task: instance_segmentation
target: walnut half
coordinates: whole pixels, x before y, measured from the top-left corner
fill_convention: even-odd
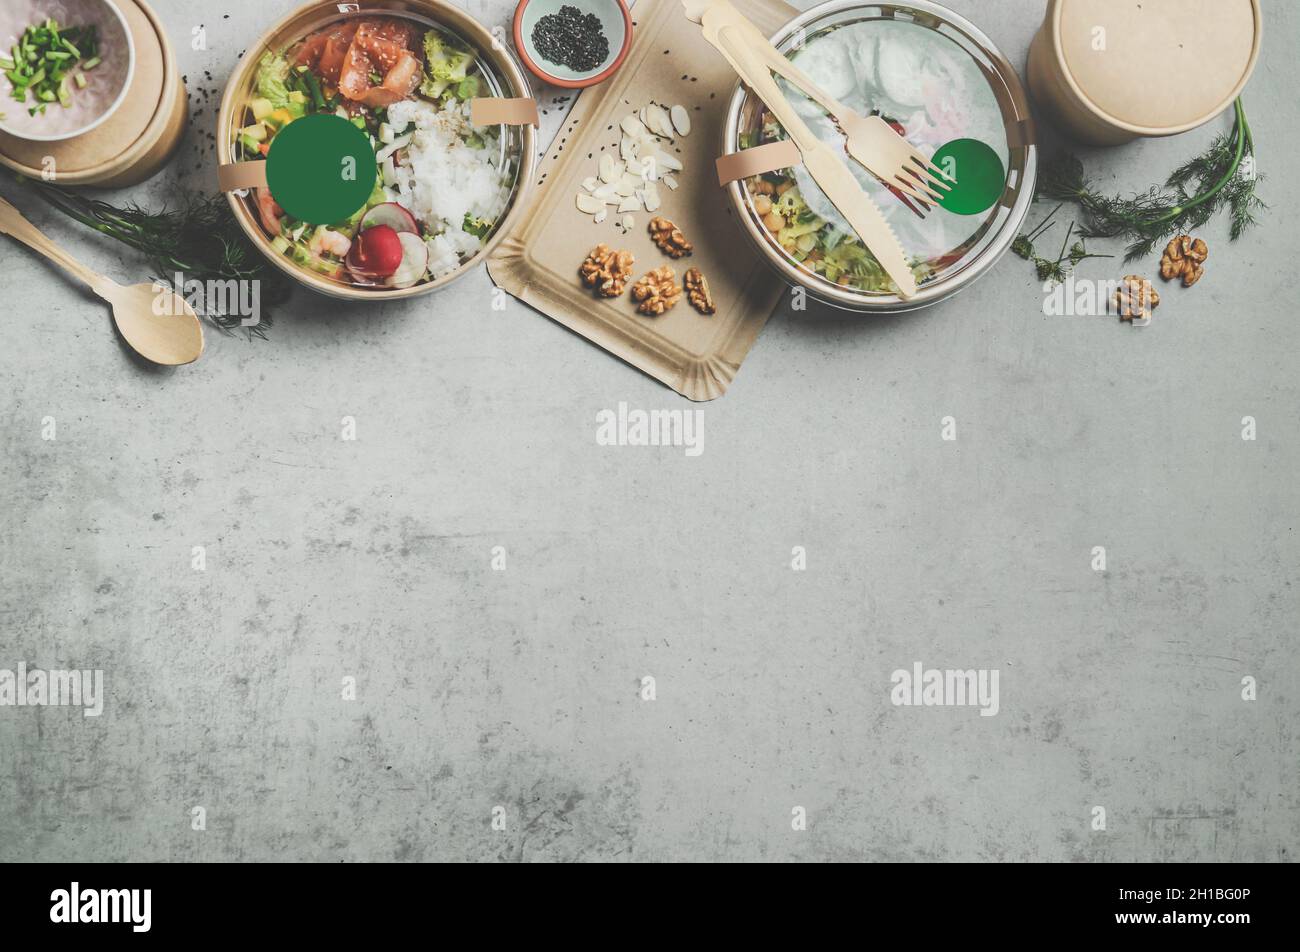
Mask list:
[[[711,315],[716,312],[716,306],[711,296],[711,292],[707,280],[699,269],[692,267],[685,272],[684,279],[684,286],[689,302],[700,314]]]
[[[592,250],[579,268],[579,274],[584,284],[595,290],[597,294],[606,297],[617,297],[623,293],[627,281],[631,274],[634,258],[631,252],[624,250],[613,250],[601,242]]]
[[[1148,279],[1137,275],[1128,275],[1123,278],[1119,289],[1115,291],[1114,302],[1121,320],[1130,321],[1137,319],[1150,320],[1153,310],[1160,304],[1160,298]]]
[[[653,241],[665,254],[674,259],[690,255],[694,247],[672,221],[662,217],[655,217],[650,222],[648,228]]]
[[[1181,278],[1184,287],[1190,287],[1200,279],[1204,272],[1203,264],[1208,257],[1208,247],[1203,239],[1198,238],[1194,240],[1188,235],[1179,235],[1172,239],[1165,248],[1160,265],[1160,275],[1165,281]]]
[[[637,307],[638,312],[650,316],[660,316],[675,305],[681,297],[682,290],[675,282],[675,273],[672,267],[664,265],[647,273],[634,284],[631,293],[634,300],[638,302]]]

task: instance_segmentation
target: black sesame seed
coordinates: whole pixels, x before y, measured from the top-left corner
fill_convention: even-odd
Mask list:
[[[603,63],[609,54],[609,43],[599,19],[593,14],[584,14],[577,8],[567,4],[560,7],[559,13],[542,16],[534,26],[531,35],[532,42],[538,54],[548,62],[566,67],[580,73],[589,72]]]

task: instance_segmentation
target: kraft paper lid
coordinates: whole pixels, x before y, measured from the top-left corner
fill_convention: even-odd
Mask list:
[[[1257,0],[1056,0],[1056,28],[1068,78],[1097,111],[1120,123],[1145,129],[1174,129],[1193,126],[1220,112],[1235,98],[1251,73],[1258,53],[1261,24]]]
[[[126,97],[113,115],[98,127],[85,134],[72,139],[52,142],[34,142],[0,132],[0,157],[10,166],[33,175],[40,175],[46,166],[46,157],[53,157],[57,173],[70,175],[105,165],[127,152],[143,135],[157,113],[163,97],[165,72],[164,43],[153,23],[136,0],[118,0],[118,5],[130,29],[136,50],[135,74]]]

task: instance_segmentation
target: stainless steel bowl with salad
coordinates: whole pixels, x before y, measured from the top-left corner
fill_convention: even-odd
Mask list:
[[[377,3],[340,14],[340,4],[311,4],[282,21],[249,53],[227,89],[219,122],[231,163],[264,158],[281,129],[306,116],[328,113],[343,117],[370,135],[378,174],[369,200],[347,220],[327,225],[307,224],[286,214],[267,187],[231,197],[239,220],[273,261],[307,285],[334,296],[355,299],[404,297],[435,290],[461,275],[496,244],[531,177],[534,131],[531,126],[472,126],[469,101],[478,97],[525,97],[531,95],[521,68],[485,29],[464,12],[433,0]]]
[[[952,141],[971,137],[989,145],[1001,161],[1007,177],[1000,201],[981,214],[962,215],[940,208],[924,209],[884,184],[845,154],[846,164],[889,221],[911,263],[920,291],[905,301],[875,259],[802,167],[783,169],[729,184],[729,199],[749,237],[784,278],[827,304],[864,312],[901,311],[926,306],[954,294],[982,274],[1010,247],[1032,202],[1037,161],[1027,100],[1014,70],[988,38],[965,19],[933,2],[884,3],[832,0],[812,8],[784,25],[771,42],[829,93],[861,115],[880,115],[928,157]],[[784,131],[742,84],[734,93],[724,125],[723,152],[729,153],[785,137]],[[821,139],[842,149],[843,137],[823,109],[782,80],[789,101]]]

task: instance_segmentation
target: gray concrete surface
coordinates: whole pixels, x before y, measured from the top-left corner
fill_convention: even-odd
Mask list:
[[[102,668],[107,699],[98,719],[64,708],[0,707],[0,860],[1294,860],[1298,846],[1296,608],[1300,327],[1294,297],[1299,9],[1270,3],[1265,54],[1246,95],[1272,208],[1261,227],[1233,246],[1214,220],[1207,277],[1192,291],[1170,290],[1152,326],[1135,330],[1110,318],[1047,318],[1030,267],[1013,257],[955,301],[908,317],[874,320],[823,312],[775,315],[726,398],[703,406],[704,449],[598,446],[595,414],[610,407],[693,409],[669,391],[516,302],[496,312],[482,271],[437,298],[363,310],[299,293],[265,342],[209,335],[205,359],[175,373],[141,368],[111,335],[107,311],[30,254],[0,242],[5,340],[0,349],[0,666]],[[294,1],[159,4],[178,42],[205,23],[210,49],[180,51],[194,86],[219,86],[259,26]],[[889,675],[914,664],[1000,670],[1000,712],[893,706]],[[1083,155],[1105,188],[1144,188],[1227,126],[1226,120],[1180,138]],[[120,278],[143,279],[142,262],[37,206],[9,181],[0,190],[85,260]],[[1043,3],[952,0],[1021,64]],[[178,182],[206,188],[212,161],[190,141],[170,171],[128,197],[161,202]],[[494,0],[474,12],[505,24],[511,5]],[[1119,265],[1089,261],[1080,276],[1119,277]],[[1107,570],[1092,571],[1093,546],[1106,547]],[[807,570],[791,570],[793,547],[806,547]],[[1241,699],[1246,676],[1258,680],[1258,700]],[[957,440],[941,440],[943,417],[955,418]],[[356,418],[357,440],[339,438],[346,416]],[[206,570],[192,569],[193,546],[206,547]],[[642,677],[655,678],[656,699],[641,700]],[[1257,440],[1242,440],[1244,416],[1256,419]],[[792,830],[793,808],[806,809],[807,830]]]

